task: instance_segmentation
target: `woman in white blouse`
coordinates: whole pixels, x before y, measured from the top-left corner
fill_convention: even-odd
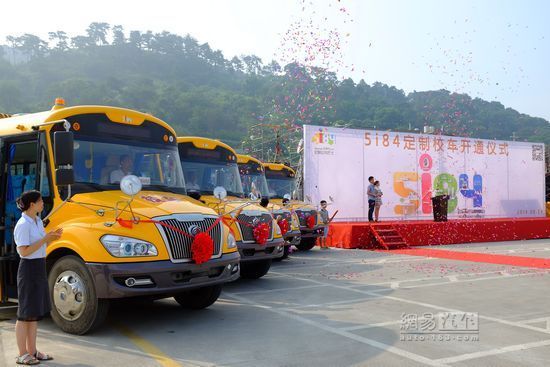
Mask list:
[[[379,222],[379,216],[380,208],[382,204],[382,199],[383,193],[380,187],[380,182],[375,180],[374,184],[375,200],[375,207],[374,216],[375,222]]]
[[[51,311],[51,306],[46,271],[46,246],[51,242],[60,238],[63,229],[58,229],[46,234],[40,215],[44,205],[40,192],[33,190],[24,193],[17,200],[17,204],[23,215],[18,221],[14,230],[14,239],[21,259],[19,265],[17,278],[18,290],[18,306],[16,328],[16,335],[19,353],[15,363],[26,365],[35,365],[44,360],[51,360],[52,357],[44,353],[38,352],[36,348],[37,322]]]

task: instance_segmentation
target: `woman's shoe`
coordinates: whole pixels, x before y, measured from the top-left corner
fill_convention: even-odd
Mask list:
[[[34,355],[35,358],[39,361],[45,361],[54,360],[52,359],[54,358],[49,355],[48,354],[37,351]]]
[[[40,361],[33,356],[28,353],[25,353],[24,355],[16,357],[16,364],[23,365],[36,365],[40,364]]]

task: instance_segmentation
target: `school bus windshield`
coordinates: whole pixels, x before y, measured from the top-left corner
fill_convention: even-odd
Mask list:
[[[255,196],[256,198],[265,197],[269,197],[269,192],[267,182],[264,173],[258,165],[246,164],[239,164],[239,170],[244,191],[245,195],[250,197]]]
[[[277,178],[268,178],[267,181],[269,193],[269,198],[277,198],[282,199],[286,195],[294,196],[295,188],[295,182],[293,178],[287,178],[279,177]]]
[[[194,161],[183,161],[185,178],[188,191],[197,191],[204,195],[212,195],[214,188],[219,186],[224,187],[230,196],[243,197],[244,195],[237,165],[236,163],[216,162]]]
[[[116,189],[119,185],[122,178],[127,175],[134,175],[139,177],[145,190],[166,191],[185,194],[185,184],[176,145],[145,144],[141,142],[131,142],[120,140],[98,141],[94,139],[83,137],[75,140],[74,144],[75,160],[74,168],[75,174],[76,188],[80,191],[90,191],[87,189]]]

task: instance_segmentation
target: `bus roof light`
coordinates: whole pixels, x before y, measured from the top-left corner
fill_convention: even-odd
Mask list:
[[[52,110],[55,110],[60,109],[65,107],[65,102],[64,98],[58,97],[55,99],[54,106],[53,105]]]

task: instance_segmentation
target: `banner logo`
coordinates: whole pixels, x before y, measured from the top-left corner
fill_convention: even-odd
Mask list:
[[[331,146],[335,144],[336,138],[335,134],[331,133],[329,133],[327,128],[322,129],[321,127],[313,136],[311,140],[311,142],[317,145],[323,144]]]

